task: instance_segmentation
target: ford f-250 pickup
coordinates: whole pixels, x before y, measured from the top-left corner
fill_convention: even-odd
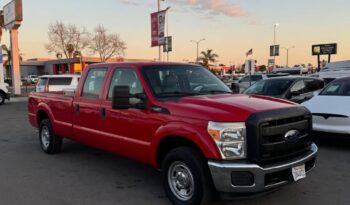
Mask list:
[[[68,92],[64,95],[45,93],[32,93],[29,98],[28,106],[30,123],[39,130],[39,141],[44,152],[51,154],[60,152],[62,144],[62,139],[66,138],[127,157],[145,163],[162,170],[165,192],[173,204],[210,204],[216,193],[235,194],[264,192],[304,178],[315,166],[317,147],[311,140],[312,119],[309,111],[305,108],[288,101],[267,97],[232,94],[228,87],[206,69],[198,65],[169,63],[112,63],[91,65],[84,70],[76,92]]]

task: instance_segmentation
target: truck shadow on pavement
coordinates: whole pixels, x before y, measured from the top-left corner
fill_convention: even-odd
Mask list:
[[[321,148],[324,147],[335,149],[337,149],[350,150],[350,135],[345,135],[329,133],[314,133],[314,141],[317,145],[321,147]]]

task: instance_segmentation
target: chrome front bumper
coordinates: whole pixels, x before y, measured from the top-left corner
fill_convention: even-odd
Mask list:
[[[315,162],[316,157],[318,149],[316,145],[312,144],[310,151],[303,156],[297,158],[292,160],[281,163],[265,166],[261,166],[247,162],[237,162],[239,163],[230,162],[209,160],[208,162],[210,170],[216,190],[220,192],[231,193],[257,193],[270,190],[289,183],[293,182],[291,175],[291,171],[293,167],[299,166],[304,164],[308,165],[306,172],[308,173],[314,168]],[[231,179],[232,178],[231,174],[235,172],[246,172],[250,173],[253,177],[254,183],[250,186],[234,186]],[[276,177],[281,172],[290,174],[288,179],[283,179],[277,182],[273,183],[267,183],[266,180],[267,176],[272,176],[276,173]]]

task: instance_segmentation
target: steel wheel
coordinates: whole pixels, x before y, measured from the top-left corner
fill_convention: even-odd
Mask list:
[[[173,163],[172,163],[168,171],[168,182],[171,190],[176,197],[181,200],[184,201],[190,200],[193,196],[195,187],[194,182],[194,178],[188,166],[181,162],[177,161]]]
[[[41,138],[42,144],[45,149],[49,149],[48,148],[50,144],[50,134],[49,130],[47,126],[43,126],[41,132]]]

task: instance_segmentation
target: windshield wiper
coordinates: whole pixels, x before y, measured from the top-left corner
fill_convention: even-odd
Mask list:
[[[197,92],[185,92],[179,91],[175,91],[173,92],[166,92],[160,93],[157,95],[164,96],[190,96],[201,95],[201,93]]]
[[[199,92],[202,94],[231,94],[233,93],[229,91],[215,90],[209,90],[211,91]]]

